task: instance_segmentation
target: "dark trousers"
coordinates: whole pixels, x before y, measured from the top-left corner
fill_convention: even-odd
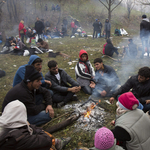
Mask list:
[[[95,35],[95,31],[96,33],[96,39],[97,37],[98,31],[94,30],[93,31],[93,39]]]
[[[58,103],[63,101],[65,104],[69,102],[69,100],[70,102],[72,98],[75,93],[69,92],[66,92],[62,93],[54,93],[53,97],[52,98],[54,103]]]
[[[24,44],[24,35],[25,37],[24,33],[22,33],[20,34],[21,38],[21,40]]]
[[[110,31],[106,31],[105,39],[106,38],[107,40],[110,36]]]
[[[118,54],[118,50],[115,46],[108,55],[107,53],[108,56],[112,57],[114,53],[115,52],[118,56],[119,52]]]

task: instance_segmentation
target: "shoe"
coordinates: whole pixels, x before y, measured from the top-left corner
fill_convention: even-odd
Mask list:
[[[55,146],[56,150],[61,150],[70,142],[71,138],[72,137],[66,137],[68,138],[55,139]]]
[[[78,101],[77,95],[73,95],[73,98],[72,96],[71,101]]]
[[[61,101],[63,102],[57,103],[57,108],[60,108],[65,105],[65,102]]]

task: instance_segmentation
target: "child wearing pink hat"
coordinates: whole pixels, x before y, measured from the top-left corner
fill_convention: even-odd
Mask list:
[[[148,117],[142,110],[136,108],[139,106],[139,102],[133,94],[132,92],[128,92],[123,94],[119,97],[117,104],[116,102],[117,107],[116,112],[116,120],[111,123],[115,125],[115,127],[113,131],[114,136],[118,141],[122,141],[127,149],[128,150],[148,150],[150,146],[150,120]]]
[[[94,143],[95,147],[94,148],[90,148],[90,150],[125,150],[120,146],[116,145],[116,139],[114,137],[113,133],[107,128],[105,127],[103,127],[98,130],[97,131],[95,135],[95,138]]]

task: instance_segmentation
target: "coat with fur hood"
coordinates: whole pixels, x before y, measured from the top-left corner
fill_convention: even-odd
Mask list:
[[[92,65],[88,59],[88,55],[86,51],[85,50],[81,50],[79,54],[79,60],[75,68],[76,77],[77,81],[80,85],[81,86],[87,86],[89,85],[91,80],[93,80],[94,75],[95,77],[95,72],[93,67],[92,66]],[[87,60],[85,61],[82,60],[81,55],[83,54],[87,54]]]
[[[150,32],[150,23],[148,18],[144,18],[140,24],[140,38],[144,37],[148,37]]]

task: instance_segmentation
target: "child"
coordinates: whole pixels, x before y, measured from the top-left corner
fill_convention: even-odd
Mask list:
[[[101,128],[96,132],[94,142],[95,147],[94,148],[90,148],[90,150],[124,150],[123,148],[117,145],[116,144],[116,139],[115,139],[113,134],[108,128],[104,127]]]
[[[86,51],[82,49],[81,51],[80,49],[79,56],[79,61],[76,66],[75,69],[76,77],[77,81],[81,87],[81,88],[83,91],[84,92],[87,94],[91,95],[92,94],[92,90],[90,86],[89,86],[91,82],[94,82],[93,77],[95,76],[95,72],[94,69],[91,64],[89,60],[88,59],[88,55]]]

